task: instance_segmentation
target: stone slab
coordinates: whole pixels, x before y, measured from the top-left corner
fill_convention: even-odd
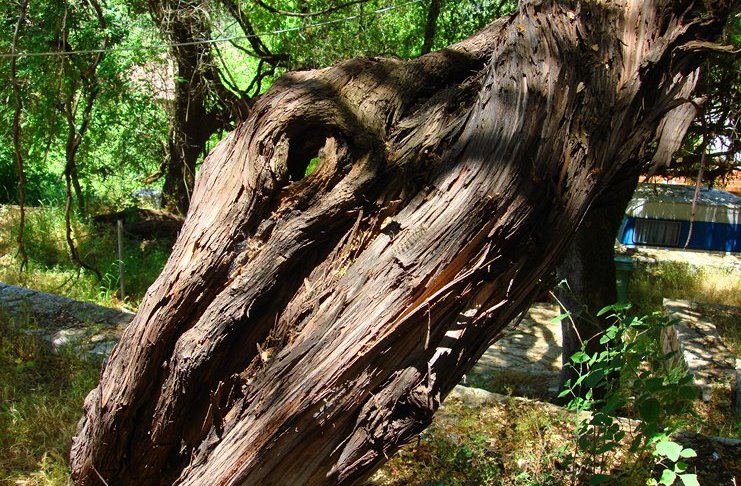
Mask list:
[[[723,342],[717,330],[711,321],[702,316],[694,303],[684,300],[676,300],[664,299],[663,304],[667,316],[676,320],[675,324],[664,329],[661,338],[663,353],[677,351],[677,364],[683,366],[693,375],[695,384],[700,388],[703,400],[708,401],[712,398],[713,391],[719,388],[724,389],[730,394],[732,389],[738,389],[738,367],[739,361],[735,359],[730,351]]]
[[[123,329],[133,319],[134,314],[128,311],[109,308],[31,289],[10,285],[0,282],[0,312],[18,326],[29,332],[36,333],[54,349],[72,345],[88,354],[107,356],[118,339]]]
[[[561,324],[549,321],[560,313],[558,305],[545,303],[534,303],[519,324],[510,328],[501,339],[496,342],[487,350],[474,367],[466,376],[463,384],[467,384],[486,389],[504,391],[507,387],[515,394],[545,398],[554,395],[557,389],[561,367]]]

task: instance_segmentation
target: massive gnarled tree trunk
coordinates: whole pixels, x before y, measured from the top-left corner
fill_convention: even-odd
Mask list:
[[[415,60],[359,59],[321,70],[286,74],[257,102],[250,116],[209,157],[198,177],[191,209],[170,260],[111,356],[98,387],[89,394],[72,451],[73,476],[81,484],[315,484],[356,482],[427,425],[442,399],[510,321],[522,311],[539,291],[594,197],[653,135],[662,117],[679,103],[678,94],[697,63],[695,46],[717,35],[724,11],[708,12],[688,1],[624,0],[609,2],[532,2],[462,43]],[[322,159],[316,171],[304,178],[305,167],[316,154]]]

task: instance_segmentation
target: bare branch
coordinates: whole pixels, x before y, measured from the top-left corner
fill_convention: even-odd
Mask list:
[[[257,55],[262,59],[269,63],[277,65],[278,63],[283,62],[287,59],[287,55],[274,55],[266,45],[265,45],[257,34],[247,14],[241,9],[236,0],[220,0],[222,4],[237,22],[245,34],[247,39]]]
[[[678,47],[679,49],[687,51],[710,52],[735,55],[741,53],[741,49],[737,48],[732,45],[726,45],[710,42],[694,40],[686,43]]]

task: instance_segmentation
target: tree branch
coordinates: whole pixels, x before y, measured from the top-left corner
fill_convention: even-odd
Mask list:
[[[248,41],[257,55],[268,63],[276,65],[287,60],[288,56],[284,54],[278,55],[271,53],[270,49],[265,45],[257,34],[248,16],[239,6],[236,0],[220,0],[221,3],[234,18],[240,26],[246,36]]]
[[[255,0],[255,3],[264,9],[272,13],[278,14],[291,17],[296,17],[305,18],[329,14],[348,7],[355,5],[369,2],[371,0],[354,0],[332,7],[327,8],[323,10],[312,12],[298,12],[279,9],[267,4],[262,0]]]
[[[28,267],[28,257],[24,243],[25,211],[25,183],[24,164],[22,152],[22,144],[20,130],[20,121],[23,107],[19,83],[17,73],[17,61],[16,52],[19,33],[27,12],[28,0],[21,0],[20,9],[18,20],[15,27],[11,44],[11,53],[14,54],[11,58],[11,83],[13,88],[15,107],[13,122],[13,142],[16,165],[18,173],[18,190],[20,213],[19,229],[17,239],[18,252],[21,257],[21,263],[20,270],[21,272]]]
[[[430,52],[433,44],[437,25],[437,21],[441,8],[442,0],[430,0],[430,4],[425,28],[424,41],[421,50],[421,54],[426,54]]]

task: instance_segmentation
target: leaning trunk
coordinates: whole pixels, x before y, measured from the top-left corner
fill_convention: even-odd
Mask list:
[[[251,117],[224,140],[207,159],[198,177],[190,211],[166,269],[148,292],[135,319],[111,355],[98,387],[89,394],[72,451],[73,476],[81,484],[317,484],[360,481],[397,448],[425,428],[442,400],[489,345],[541,290],[591,201],[654,133],[698,59],[677,47],[688,40],[716,36],[720,21],[683,18],[687,4],[637,1],[523,4],[519,13],[496,22],[465,42],[415,60],[358,59],[331,68],[285,75],[255,104]],[[306,166],[313,157],[321,158],[317,169],[305,177]]]

